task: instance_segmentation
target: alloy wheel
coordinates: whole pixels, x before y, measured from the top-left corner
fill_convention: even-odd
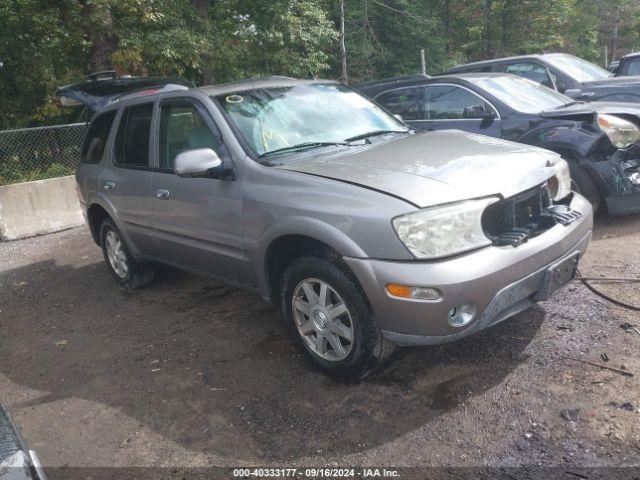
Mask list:
[[[343,360],[348,356],[354,345],[354,326],[350,312],[340,295],[327,283],[321,280],[313,278],[307,278],[299,283],[294,290],[292,301],[292,309],[297,329],[308,348],[323,359],[336,362]]]
[[[127,275],[128,271],[128,263],[126,254],[124,250],[124,246],[121,240],[113,230],[109,230],[106,235],[105,240],[107,255],[111,266],[117,276],[124,279]]]

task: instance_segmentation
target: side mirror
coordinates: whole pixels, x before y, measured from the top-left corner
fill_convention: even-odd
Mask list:
[[[222,169],[223,163],[215,151],[209,148],[202,148],[183,151],[175,157],[174,164],[175,173],[179,176],[184,177],[206,176]]]
[[[404,121],[403,117],[399,114],[395,114],[393,115],[398,121],[399,119],[399,121],[404,123]]]
[[[482,105],[473,105],[464,108],[463,113],[463,118],[468,119],[488,119],[495,118],[496,114],[492,111],[486,111]]]
[[[561,82],[557,82],[559,83],[556,83],[556,87],[559,93],[565,93],[567,89],[567,85]]]

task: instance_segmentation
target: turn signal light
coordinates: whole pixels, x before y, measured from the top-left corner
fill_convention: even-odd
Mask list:
[[[397,284],[387,284],[386,288],[388,293],[392,296],[404,298],[423,300],[438,300],[441,296],[440,292],[435,288],[410,286]]]

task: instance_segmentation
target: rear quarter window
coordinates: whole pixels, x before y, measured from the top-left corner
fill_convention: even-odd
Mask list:
[[[89,128],[85,137],[81,154],[81,163],[96,164],[101,161],[115,116],[116,111],[112,111],[100,115],[94,119]]]

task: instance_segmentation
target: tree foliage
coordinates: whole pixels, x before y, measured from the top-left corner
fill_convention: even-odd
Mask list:
[[[0,129],[67,121],[71,115],[51,98],[57,86],[79,80],[92,71],[111,69],[130,74],[180,76],[198,84],[223,82],[250,76],[277,74],[309,78],[322,76],[340,78],[341,70],[338,30],[340,23],[339,0],[121,0],[0,0]],[[507,55],[547,51],[566,51],[603,64],[606,49],[609,59],[639,48],[640,4],[635,0],[345,0],[345,37],[348,73],[351,82],[420,71],[420,49],[426,52],[427,70],[433,74],[457,63]]]

